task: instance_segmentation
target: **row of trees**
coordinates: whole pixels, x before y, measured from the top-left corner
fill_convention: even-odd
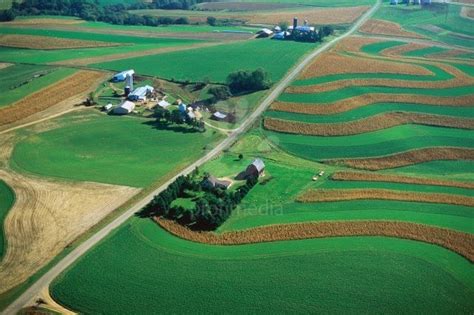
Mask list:
[[[268,89],[272,83],[270,79],[269,74],[262,67],[254,71],[246,70],[240,70],[229,74],[227,78],[226,83],[230,90],[231,94],[238,94],[251,92]]]
[[[197,171],[192,176],[180,176],[166,189],[158,195],[146,206],[142,210],[139,215],[143,217],[164,217],[168,219],[174,220],[180,224],[188,226],[193,229],[203,231],[215,230],[227,220],[234,209],[257,183],[257,178],[251,178],[247,180],[245,184],[235,191],[231,192],[217,188],[212,188],[205,190],[202,196],[197,198],[194,209],[186,209],[180,206],[172,206],[173,201],[179,198],[187,197],[190,191],[197,192],[203,189],[201,185],[196,179]]]
[[[156,119],[157,123],[161,124],[165,123],[166,124],[172,124],[181,125],[185,124],[189,126],[193,129],[202,132],[206,131],[204,121],[201,119],[192,118],[185,113],[183,113],[177,109],[170,111],[167,109],[157,106],[154,112],[154,116]]]
[[[131,13],[127,10],[141,8],[182,8],[199,0],[176,0],[170,1],[159,0],[149,4],[138,4],[130,5],[118,4],[101,6],[97,0],[25,0],[20,2],[13,2],[11,10],[0,11],[0,21],[7,21],[14,20],[16,16],[23,15],[56,15],[73,16],[90,21],[100,21],[108,23],[123,25],[140,25],[153,26],[173,24],[189,24],[188,17],[180,17],[176,18],[168,17],[143,16]]]

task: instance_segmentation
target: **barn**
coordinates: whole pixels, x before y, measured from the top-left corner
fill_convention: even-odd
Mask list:
[[[113,110],[113,113],[119,115],[125,115],[131,113],[135,108],[135,104],[132,102],[128,101],[124,101],[124,102]]]
[[[112,82],[121,82],[126,80],[127,76],[128,76],[132,77],[134,73],[135,73],[133,69],[131,69],[129,70],[123,71],[114,75],[112,79]]]
[[[257,177],[261,176],[264,173],[265,167],[264,161],[259,158],[257,158],[248,166],[245,172],[247,178],[248,177]]]

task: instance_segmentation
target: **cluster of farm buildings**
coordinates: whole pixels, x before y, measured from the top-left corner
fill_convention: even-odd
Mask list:
[[[314,26],[310,26],[307,20],[304,21],[303,25],[298,25],[298,19],[296,16],[293,20],[293,25],[288,26],[287,30],[283,30],[280,26],[275,26],[273,29],[265,28],[256,33],[259,38],[270,37],[277,40],[294,39],[302,38],[306,37],[310,38],[316,36],[318,32]]]
[[[432,3],[432,1],[430,0],[390,0],[390,4],[392,5],[403,4],[410,5],[408,4],[419,5],[428,5]]]
[[[262,159],[258,158],[249,164],[245,170],[236,176],[236,180],[241,180],[246,179],[251,177],[256,178],[264,175],[265,169],[265,165]],[[232,185],[232,181],[225,179],[219,179],[214,176],[210,175],[203,180],[202,185],[207,188],[218,188],[226,190]]]
[[[134,69],[129,69],[116,74],[112,77],[111,82],[125,82],[125,87],[124,92],[125,98],[122,103],[115,107],[110,103],[104,106],[105,111],[118,115],[126,115],[135,112],[136,104],[151,101],[153,102],[152,107],[158,106],[164,109],[166,109],[173,104],[167,101],[167,96],[164,96],[160,99],[154,87],[149,85],[134,87]],[[184,117],[198,120],[202,119],[201,108],[198,104],[192,104],[188,106],[181,100],[177,98],[176,103],[178,109]],[[215,120],[222,121],[227,119],[228,114],[215,111],[217,112],[212,113],[211,118]]]

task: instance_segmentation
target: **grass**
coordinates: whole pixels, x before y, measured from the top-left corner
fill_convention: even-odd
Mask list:
[[[372,93],[397,94],[414,94],[422,96],[431,96],[448,97],[470,95],[474,86],[473,84],[468,86],[458,87],[453,88],[435,89],[405,88],[392,88],[388,87],[366,86],[342,88],[342,89],[314,94],[293,94],[287,93],[283,94],[279,97],[279,101],[285,102],[304,103],[329,103],[341,100]]]
[[[168,129],[158,128],[149,124],[151,120],[129,117],[117,117],[94,113],[86,114],[81,113],[68,116],[60,121],[61,127],[56,129],[37,134],[31,134],[25,139],[17,144],[14,150],[11,161],[16,169],[40,175],[84,181],[91,181],[140,187],[148,186],[157,179],[173,170],[179,169],[194,160],[204,152],[204,148],[221,137],[211,130],[203,134],[187,132],[187,128],[179,127]]]
[[[342,113],[331,115],[312,115],[295,113],[278,111],[268,111],[265,113],[265,117],[269,117],[293,121],[297,121],[309,123],[337,123],[353,121],[381,114],[392,112],[399,112],[422,113],[463,118],[474,118],[474,108],[470,107],[458,107],[436,106],[402,103],[377,103],[358,108]]]
[[[473,42],[452,35],[450,32],[459,33],[472,36],[474,33],[469,20],[460,18],[460,14],[461,6],[453,5],[449,5],[435,4],[423,7],[413,6],[407,7],[403,5],[394,6],[390,6],[388,1],[384,1],[384,5],[376,13],[373,18],[391,21],[399,24],[408,31],[412,31],[428,37],[432,39],[441,41],[449,44],[470,47],[474,46]],[[441,31],[431,32],[420,28],[420,25],[433,25],[446,31]]]
[[[15,201],[15,195],[12,189],[4,182],[0,180],[0,261],[5,253],[7,241],[5,237],[3,229],[4,227],[4,221],[10,209],[13,205]]]
[[[415,125],[403,125],[373,132],[350,136],[330,137],[292,135],[266,131],[265,135],[270,138],[286,151],[301,157],[315,161],[326,159],[341,158],[352,158],[388,155],[409,150],[437,146],[454,146],[470,148],[474,147],[473,135],[473,131]]]
[[[200,81],[207,77],[214,82],[225,82],[227,75],[232,72],[243,69],[254,70],[261,67],[268,71],[273,81],[278,81],[299,58],[315,46],[307,43],[286,42],[267,40],[254,40],[236,43],[177,52],[127,59],[92,65],[100,68],[113,70],[125,68],[133,63],[135,71],[142,74],[156,76],[167,79]]]
[[[0,107],[8,105],[24,97],[50,85],[74,73],[75,69],[56,68],[44,66],[22,65],[14,65],[0,70],[0,90],[9,92],[3,94],[0,100]],[[35,75],[46,73],[46,75],[36,78]]]
[[[174,237],[160,229],[153,222],[133,219],[82,258],[52,284],[52,295],[62,304],[82,313],[148,313],[160,308],[172,313],[186,313],[191,309],[197,313],[235,313],[263,311],[270,313],[293,312],[317,312],[344,313],[350,308],[351,312],[360,313],[374,308],[384,313],[467,312],[473,307],[474,273],[468,261],[453,253],[439,247],[410,241],[376,237],[338,238],[278,242],[238,246],[212,246],[188,242]],[[157,293],[156,288],[167,288]],[[415,299],[420,302],[411,303]]]
[[[260,0],[257,2],[268,3],[284,3],[297,4],[301,4],[320,7],[348,7],[355,6],[372,5],[376,2],[373,0],[360,0],[356,2],[349,0]],[[241,2],[254,2],[254,0],[244,0]]]
[[[471,170],[474,169],[474,161],[432,161],[398,168],[394,171],[405,174],[422,175],[437,175],[445,177],[454,178],[460,180],[465,180],[474,181],[474,175]]]

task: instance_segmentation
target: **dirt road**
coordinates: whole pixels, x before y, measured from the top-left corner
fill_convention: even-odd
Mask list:
[[[364,23],[377,11],[381,4],[381,0],[377,0],[377,3],[368,11],[344,34],[321,46],[308,55],[295,67],[275,86],[271,92],[241,126],[234,131],[223,141],[205,155],[196,161],[160,187],[141,200],[113,221],[80,245],[60,261],[39,279],[17,299],[5,309],[4,314],[15,314],[23,307],[29,303],[34,302],[35,297],[57,277],[61,273],[79,258],[108,235],[112,231],[117,228],[125,222],[148,203],[153,197],[161,192],[179,176],[188,174],[211,159],[219,154],[225,149],[231,146],[245,131],[249,129],[252,125],[269,106],[315,57],[326,51],[340,41],[354,33]]]

